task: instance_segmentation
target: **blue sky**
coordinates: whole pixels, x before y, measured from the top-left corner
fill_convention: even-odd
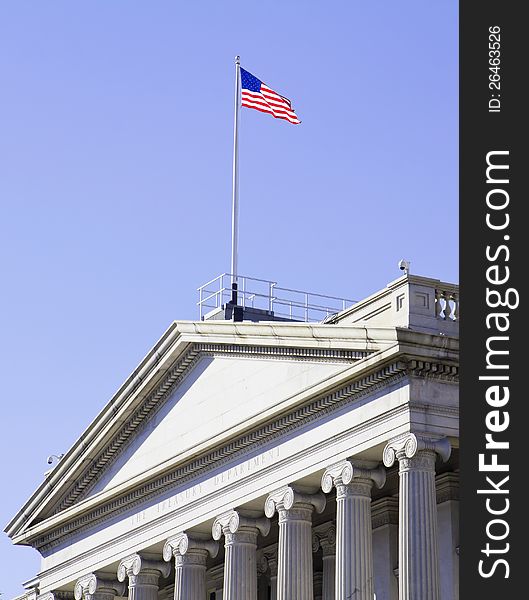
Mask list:
[[[2,407],[0,522],[4,526],[42,480],[48,454],[65,453],[173,319],[196,319],[196,287],[229,268],[234,56],[240,53],[242,66],[291,100],[302,123],[298,127],[246,108],[241,111],[240,154],[240,274],[276,280],[283,286],[360,299],[399,276],[398,259],[408,258],[413,273],[458,282],[458,88],[457,3],[452,0],[389,0],[317,2],[295,1],[268,4],[231,1],[188,3],[170,1],[94,0],[87,2],[7,0],[0,4],[0,254],[2,289],[0,300]],[[21,583],[37,574],[40,558],[35,550],[15,547],[0,534],[0,590],[6,600],[22,592]]]

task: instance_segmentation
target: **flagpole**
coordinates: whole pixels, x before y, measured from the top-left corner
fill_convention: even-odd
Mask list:
[[[238,159],[238,129],[240,97],[240,57],[236,55],[235,60],[236,77],[235,80],[235,96],[234,119],[234,135],[233,158],[233,186],[232,209],[232,251],[231,255],[232,293],[231,303],[237,305],[237,286],[238,264],[238,220],[239,204]]]

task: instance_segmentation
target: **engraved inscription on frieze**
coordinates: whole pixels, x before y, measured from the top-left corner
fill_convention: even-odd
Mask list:
[[[274,448],[245,461],[199,483],[188,488],[136,513],[131,519],[132,526],[138,526],[183,507],[223,487],[254,474],[276,463],[280,457],[280,448]]]

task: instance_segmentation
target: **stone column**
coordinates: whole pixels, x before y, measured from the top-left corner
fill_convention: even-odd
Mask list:
[[[218,552],[218,543],[211,540],[199,538],[182,532],[166,540],[163,551],[163,559],[169,562],[173,556],[175,560],[175,579],[174,600],[206,600],[206,561],[208,554],[214,558]]]
[[[445,438],[436,440],[421,437],[411,433],[391,441],[384,449],[384,464],[390,468],[398,458],[399,464],[399,596],[400,600],[440,600],[436,495],[435,486],[435,463],[437,453],[445,462],[449,458],[451,449],[449,441]]]
[[[277,600],[313,600],[313,573],[312,550],[312,514],[314,510],[320,513],[325,509],[326,499],[322,493],[310,494],[290,486],[286,486],[268,495],[265,505],[265,513],[267,517],[272,517],[277,509],[279,516],[279,539],[278,562]]]
[[[345,460],[328,467],[322,478],[322,490],[328,494],[335,485],[337,506],[336,527],[336,551],[335,596],[336,600],[347,600],[351,598],[358,600],[373,600],[374,592],[371,511],[371,489],[374,481],[380,489],[384,484],[386,479],[384,467],[370,468]]]
[[[263,555],[267,561],[270,578],[270,583],[271,591],[270,600],[277,600],[277,585],[278,563],[278,544],[274,544],[267,547],[262,550]]]
[[[459,559],[457,549],[459,545],[459,476],[457,472],[447,472],[436,477],[436,488],[439,542],[440,588],[441,598],[449,600],[459,600]]]
[[[270,528],[270,520],[264,517],[257,519],[248,517],[232,509],[216,518],[212,527],[212,533],[214,540],[219,540],[223,534],[225,538],[225,552],[223,600],[257,600],[257,564],[256,560],[257,538],[258,534],[268,535]]]
[[[268,561],[261,550],[256,552],[257,564],[257,600],[269,600],[269,580],[268,573],[269,569],[268,565]]]
[[[396,496],[386,496],[372,502],[371,506],[373,535],[373,548],[375,592],[377,600],[398,600],[398,580],[395,574],[395,570],[398,565],[398,500]]]
[[[336,546],[336,528],[334,523],[325,523],[313,528],[313,551],[317,552],[321,547],[322,551],[323,570],[322,575],[322,600],[335,600],[335,568]]]
[[[314,600],[323,600],[323,572],[314,572],[313,578],[314,586]]]
[[[171,566],[156,557],[149,557],[145,555],[133,554],[123,559],[118,566],[117,576],[119,581],[124,582],[128,577],[128,596],[129,600],[158,600],[158,581],[161,574],[166,579],[169,575],[171,570]]]
[[[114,596],[123,596],[125,592],[125,584],[116,580],[108,574],[104,574],[90,573],[78,579],[75,584],[74,591],[74,596],[75,600],[114,600]]]

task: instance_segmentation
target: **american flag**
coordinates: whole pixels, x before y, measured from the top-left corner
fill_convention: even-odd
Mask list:
[[[255,109],[270,114],[276,118],[284,119],[293,124],[297,124],[301,123],[292,108],[290,100],[285,97],[278,94],[253,75],[240,67],[241,77],[241,105],[247,107]]]

